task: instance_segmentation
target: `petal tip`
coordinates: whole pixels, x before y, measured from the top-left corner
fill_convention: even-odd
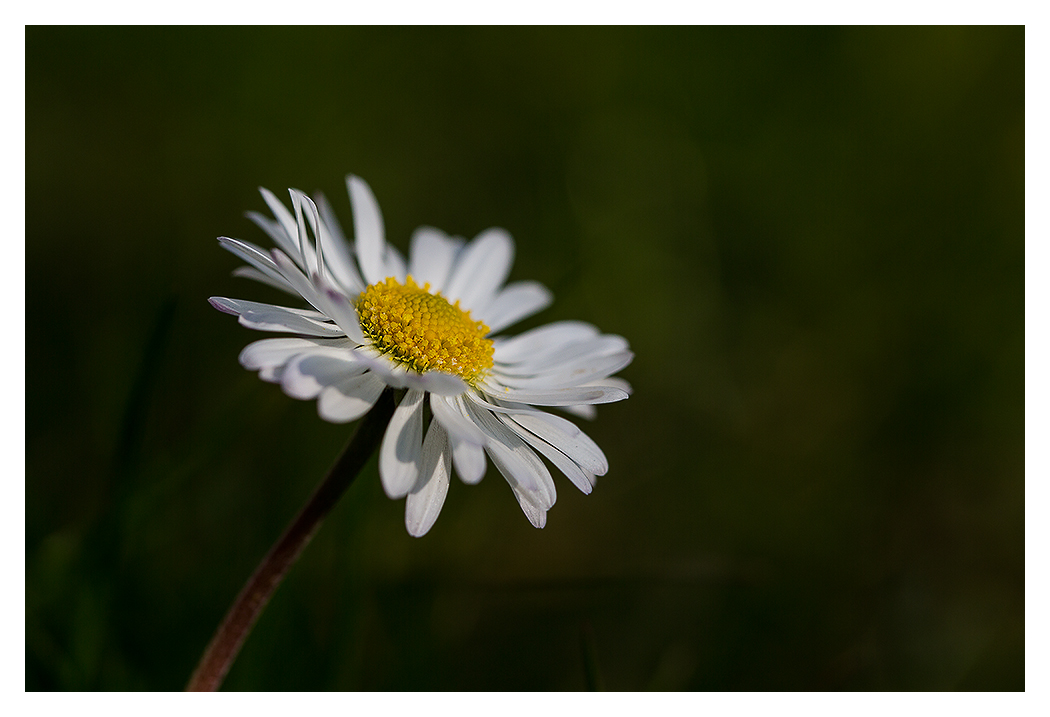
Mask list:
[[[240,313],[234,309],[228,299],[221,297],[210,297],[208,300],[209,304],[214,308],[224,313],[237,316]]]

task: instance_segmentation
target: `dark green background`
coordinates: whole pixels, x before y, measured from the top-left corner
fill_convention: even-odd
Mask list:
[[[343,499],[265,612],[225,684],[227,689],[582,689],[595,680],[609,689],[1022,689],[1024,685],[1024,29],[177,29],[26,29],[26,689],[179,689],[234,595],[340,451],[351,428],[320,421],[314,403],[292,400],[237,365],[240,348],[262,337],[207,306],[209,295],[280,301],[279,292],[229,275],[239,262],[215,243],[218,234],[269,243],[241,213],[266,209],[255,188],[324,190],[349,228],[343,175],[353,172],[369,181],[383,210],[389,240],[403,249],[420,223],[468,236],[495,224],[511,231],[519,249],[511,279],[539,279],[556,293],[555,305],[522,326],[575,317],[627,337],[638,357],[622,374],[636,389],[630,401],[603,407],[588,431],[606,451],[612,468],[588,498],[563,479],[545,530],[532,529],[495,468],[474,488],[454,481],[435,528],[420,541],[405,534],[402,503],[384,498],[373,461]]]

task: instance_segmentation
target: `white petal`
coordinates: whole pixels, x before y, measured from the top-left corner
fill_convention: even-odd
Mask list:
[[[451,302],[460,301],[463,309],[479,313],[486,309],[496,291],[503,283],[508,275],[513,258],[514,246],[510,236],[504,229],[492,228],[481,233],[463,249],[452,271],[446,289],[442,294]]]
[[[541,529],[545,527],[546,517],[546,510],[541,508],[532,502],[527,495],[523,494],[520,490],[514,489],[514,493],[523,511],[534,527]]]
[[[315,272],[309,279],[294,265],[288,257],[278,250],[273,250],[272,255],[276,266],[283,276],[300,295],[326,316],[336,321],[343,333],[358,343],[365,343],[356,310],[346,296],[336,289],[332,283]]]
[[[281,275],[294,289],[299,295],[318,310],[324,312],[328,300],[320,295],[317,287],[298,267],[289,257],[279,250],[271,250],[271,255],[277,268]]]
[[[288,361],[284,368],[281,379],[282,388],[286,394],[294,398],[305,400],[315,398],[325,387],[363,373],[367,368],[351,359],[352,352],[344,352],[340,357],[319,352],[301,354]]]
[[[515,388],[541,390],[579,386],[594,380],[605,378],[627,366],[633,360],[634,354],[628,350],[606,356],[586,356],[564,366],[559,366],[555,371],[547,371],[535,376],[517,376],[504,374],[498,370],[494,372],[500,383]]]
[[[437,293],[442,291],[446,283],[454,261],[462,246],[462,242],[450,238],[443,232],[432,227],[423,226],[416,229],[412,236],[410,246],[408,274],[421,286],[430,283],[430,293]]]
[[[364,290],[365,286],[354,263],[352,251],[324,195],[319,192],[316,196],[315,203],[320,216],[320,226],[314,229],[320,236],[325,265],[340,289],[350,295],[355,295]]]
[[[252,211],[247,211],[244,215],[266,233],[277,246],[285,250],[291,250],[295,253],[295,242],[287,236],[283,227],[280,223],[265,216],[258,212]]]
[[[218,240],[223,248],[227,250],[246,261],[253,267],[273,280],[278,287],[293,294],[297,293],[281,275],[269,254],[249,242],[219,236]]]
[[[384,262],[385,252],[385,244],[383,223],[380,211],[374,195],[366,182],[360,178],[350,174],[346,181],[352,205],[355,231],[355,248],[363,277],[367,285],[372,285],[386,278]]]
[[[418,483],[407,496],[405,522],[409,534],[415,537],[420,537],[428,532],[438,517],[448,490],[450,479],[450,451],[447,434],[438,422],[432,420],[423,444],[421,463],[421,471]]]
[[[596,409],[593,405],[582,404],[584,405],[575,405],[559,407],[563,410],[586,420],[594,420],[597,414]]]
[[[259,190],[274,216],[283,232],[266,231],[277,244],[279,248],[291,257],[302,267],[304,265],[297,241],[297,231],[295,221],[292,215],[279,199],[266,188],[260,187]]]
[[[365,344],[359,351],[359,359],[368,363],[369,367],[389,385],[396,388],[413,388],[440,395],[453,396],[461,394],[469,388],[461,378],[450,374],[434,371],[419,374],[376,350],[373,346]]]
[[[585,472],[572,460],[560,451],[523,428],[513,421],[511,417],[504,415],[499,415],[500,420],[510,429],[549,460],[578,488],[585,494],[591,494],[593,486]]]
[[[514,282],[505,287],[478,318],[488,326],[491,333],[497,332],[549,306],[553,298],[550,291],[536,281]]]
[[[449,440],[453,451],[453,460],[457,474],[465,484],[472,485],[479,483],[485,475],[486,469],[486,461],[484,449],[479,445],[450,434]]]
[[[404,258],[396,248],[387,243],[384,259],[384,263],[385,269],[384,273],[387,278],[391,276],[397,279],[400,283],[404,284],[407,272],[407,266]]]
[[[597,328],[587,323],[575,321],[563,321],[545,325],[500,342],[495,346],[494,360],[506,363],[518,362],[543,353],[558,349],[567,343],[582,341],[596,336],[600,333]]]
[[[316,207],[308,196],[299,190],[289,189],[294,211],[296,222],[298,242],[303,255],[307,273],[313,274],[321,272],[321,263],[323,258],[321,254],[321,248],[317,246],[310,240],[303,214],[310,217],[310,224],[316,236],[317,228],[319,224]]]
[[[517,413],[510,415],[510,419],[528,430],[556,448],[587,471],[597,475],[604,475],[608,469],[608,460],[598,445],[574,424],[566,419],[543,412],[537,411],[529,413]]]
[[[460,377],[437,371],[431,371],[423,374],[419,374],[398,363],[387,360],[387,365],[393,367],[387,374],[390,384],[397,386],[418,389],[432,394],[451,397],[457,396],[468,390],[468,386]]]
[[[419,375],[418,384],[422,389],[434,394],[445,396],[454,396],[461,395],[469,389],[468,385],[458,376],[437,371],[430,371],[423,374]]]
[[[478,385],[485,393],[501,401],[547,406],[567,406],[579,404],[595,404],[615,402],[628,398],[629,394],[620,388],[593,384],[583,386],[546,390],[534,390],[501,388],[486,382]]]
[[[466,415],[457,398],[431,395],[431,405],[434,416],[453,437],[461,438],[477,445],[483,445],[486,439],[485,435],[477,425]]]
[[[457,401],[460,399],[431,395],[431,406],[434,418],[448,432],[453,452],[453,459],[457,473],[463,482],[471,485],[480,481],[484,475],[486,466],[485,456],[481,446],[485,441],[485,434],[458,408]]]
[[[556,499],[555,486],[547,468],[530,447],[520,438],[509,430],[488,411],[471,404],[465,407],[468,414],[477,424],[486,435],[485,451],[516,492],[520,491],[527,496],[529,501],[538,508],[546,511],[553,505]]]
[[[630,396],[633,390],[629,382],[618,377],[611,377],[588,383],[587,386],[598,386],[615,389],[623,392]],[[596,416],[596,408],[592,405],[581,404],[559,407],[563,410],[579,417],[589,420],[593,420]]]
[[[360,324],[360,318],[356,309],[345,295],[331,286],[327,280],[317,276],[318,283],[322,285],[324,291],[321,295],[325,300],[325,313],[338,324],[347,336],[359,344],[366,343]]]
[[[340,423],[352,421],[367,413],[375,403],[385,387],[384,383],[369,372],[327,387],[321,392],[318,402],[318,411],[320,416],[329,422]]]
[[[567,456],[586,470],[599,475],[604,475],[608,469],[608,461],[598,445],[571,421],[533,408],[519,408],[490,404],[473,394],[467,394],[468,398],[481,408],[500,414],[501,421],[506,415],[511,420],[537,436]]]
[[[267,366],[283,365],[294,356],[303,353],[323,353],[327,355],[338,355],[342,352],[349,352],[354,348],[354,344],[346,339],[298,338],[270,338],[256,341],[243,348],[238,360],[245,369],[254,370]]]
[[[494,464],[505,477],[526,516],[535,527],[544,528],[547,510],[553,505],[553,500],[547,501],[545,495],[540,492],[527,489],[517,478],[529,474],[529,468],[515,460],[515,455],[499,444],[494,442],[487,451]],[[508,430],[508,435],[512,435]]]
[[[280,383],[284,370],[284,365],[278,366],[268,366],[262,367],[259,371],[259,378],[270,383]]]
[[[374,372],[388,385],[397,389],[409,388],[415,374],[408,369],[405,365],[394,361],[383,355],[375,356],[367,354],[365,360],[369,362]]]
[[[407,392],[395,411],[389,423],[380,448],[379,465],[381,479],[386,494],[391,498],[399,498],[408,494],[415,484],[420,472],[419,464],[422,446],[423,392],[414,389]]]
[[[609,377],[598,381],[591,382],[589,385],[613,387],[623,391],[629,395],[633,392],[633,390],[630,383],[624,379],[617,377]]]
[[[500,363],[499,368],[502,373],[526,376],[569,370],[578,366],[586,365],[591,359],[628,351],[628,341],[622,337],[615,335],[601,335],[592,338],[564,343],[558,347],[551,346],[514,363]]]
[[[233,276],[251,279],[270,286],[282,291],[298,296],[298,294],[287,283],[282,280],[274,278],[253,267],[247,266],[243,266],[235,269],[232,273]]]
[[[341,336],[344,332],[333,324],[323,322],[316,318],[319,314],[302,310],[222,297],[211,297],[209,301],[213,307],[223,312],[239,316],[239,322],[247,327],[259,330],[296,333],[314,336]]]
[[[319,191],[314,194],[314,200],[319,212],[321,218],[331,235],[337,242],[349,247],[350,243],[345,234],[340,223],[324,193]]]

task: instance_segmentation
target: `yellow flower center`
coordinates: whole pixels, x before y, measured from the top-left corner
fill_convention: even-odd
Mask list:
[[[490,330],[484,323],[472,320],[469,312],[460,308],[458,300],[453,305],[438,293],[429,293],[429,282],[420,288],[409,275],[403,285],[392,277],[368,287],[359,297],[356,304],[363,332],[381,352],[419,373],[435,370],[458,375],[472,386],[493,364],[493,342],[484,337]]]

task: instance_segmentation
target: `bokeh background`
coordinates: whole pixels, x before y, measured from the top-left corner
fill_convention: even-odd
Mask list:
[[[1024,28],[877,29],[529,28],[191,29],[26,28],[26,690],[180,689],[234,595],[340,452],[352,427],[321,422],[313,403],[292,400],[237,365],[239,349],[261,336],[207,306],[209,295],[279,301],[279,292],[230,275],[239,262],[214,242],[220,234],[268,243],[242,212],[266,209],[256,188],[323,190],[350,227],[343,177],[350,171],[368,180],[384,212],[388,239],[404,251],[413,228],[426,223],[469,237],[494,224],[510,230],[519,249],[511,279],[539,279],[555,292],[556,304],[518,328],[578,318],[627,337],[638,357],[622,374],[636,389],[630,401],[603,407],[586,429],[606,451],[612,468],[589,497],[558,478],[559,498],[543,531],[533,530],[494,467],[478,487],[454,482],[434,530],[418,541],[403,530],[403,503],[384,498],[373,460],[333,513],[266,610],[224,685],[229,690],[504,690],[1024,689]]]

